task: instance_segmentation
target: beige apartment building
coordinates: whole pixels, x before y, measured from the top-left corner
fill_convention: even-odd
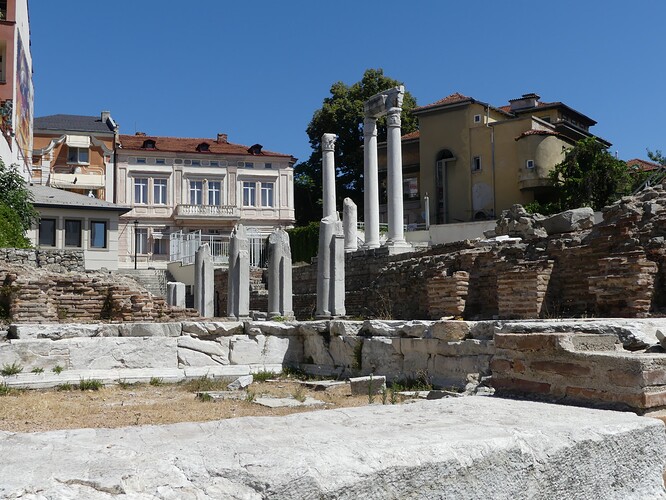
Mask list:
[[[145,267],[163,268],[182,251],[182,245],[189,235],[196,234],[211,237],[196,242],[209,241],[215,254],[222,253],[234,224],[243,223],[256,238],[265,238],[276,226],[291,227],[294,221],[293,168],[295,161],[293,156],[264,150],[260,144],[245,146],[228,142],[226,134],[218,134],[216,138],[185,138],[150,136],[143,133],[132,135],[120,135],[117,153],[117,203],[129,206],[133,209],[120,218],[119,267]]]
[[[524,205],[534,201],[547,201],[552,192],[548,174],[564,157],[564,152],[579,140],[588,137],[595,137],[589,130],[597,122],[560,102],[542,102],[537,94],[530,93],[509,101],[509,106],[495,107],[471,97],[456,93],[414,111],[419,120],[419,132],[403,136],[403,172],[405,203],[405,223],[423,223],[426,208],[423,201],[425,194],[429,197],[430,220],[432,224],[444,224],[494,218],[517,202]],[[602,144],[610,146],[608,142],[596,137]]]

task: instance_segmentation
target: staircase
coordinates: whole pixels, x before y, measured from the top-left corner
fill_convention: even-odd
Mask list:
[[[141,269],[137,270],[127,269],[121,269],[114,272],[117,274],[127,276],[132,278],[154,295],[166,299],[167,290],[167,286],[166,284],[168,279],[166,270],[154,269]]]

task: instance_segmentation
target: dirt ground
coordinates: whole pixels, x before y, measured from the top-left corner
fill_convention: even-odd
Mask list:
[[[137,425],[162,424],[208,421],[246,416],[275,416],[307,411],[365,405],[369,404],[369,396],[351,396],[349,383],[322,391],[316,391],[306,388],[295,380],[287,380],[255,382],[248,387],[249,397],[240,400],[204,401],[197,397],[196,393],[201,390],[225,390],[227,381],[193,381],[177,384],[140,384],[102,387],[98,390],[81,391],[76,387],[70,390],[12,390],[7,394],[0,396],[0,430],[16,432],[29,432],[78,428],[112,428]],[[271,409],[252,402],[252,396],[269,395],[279,397],[293,396],[299,399],[309,396],[324,402],[326,406]],[[381,402],[381,395],[377,395],[374,403]]]

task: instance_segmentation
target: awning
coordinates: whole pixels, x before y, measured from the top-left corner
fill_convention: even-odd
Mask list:
[[[50,175],[49,181],[48,185],[55,188],[76,189],[96,189],[105,187],[105,175],[93,174],[56,174],[54,173]]]
[[[91,143],[89,136],[67,135],[66,138],[66,145],[70,147],[89,148]]]

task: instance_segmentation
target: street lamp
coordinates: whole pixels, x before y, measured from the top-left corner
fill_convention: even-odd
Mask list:
[[[138,241],[138,231],[139,221],[135,219],[133,223],[134,225],[134,268],[136,271],[137,267],[137,263]]]

